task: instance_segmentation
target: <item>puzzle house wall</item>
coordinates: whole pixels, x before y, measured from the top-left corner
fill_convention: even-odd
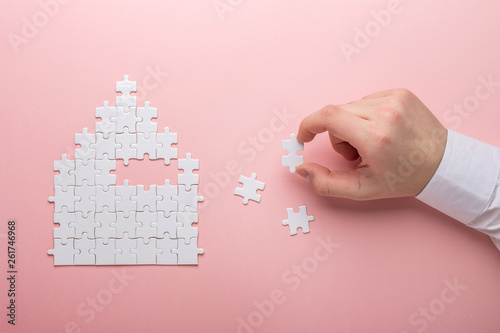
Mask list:
[[[199,176],[192,171],[199,169],[199,161],[191,158],[191,154],[186,154],[186,159],[178,159],[178,168],[185,172],[178,174],[177,185],[171,185],[168,179],[161,186],[151,185],[146,192],[143,185],[131,186],[126,179],[121,185],[116,185],[116,175],[109,174],[111,170],[116,170],[116,161],[121,159],[126,166],[130,159],[144,159],[144,154],[148,154],[150,159],[163,159],[167,167],[178,156],[177,149],[171,146],[177,143],[177,134],[170,132],[166,126],[163,133],[157,133],[157,124],[151,120],[157,117],[157,109],[146,102],[143,107],[137,107],[136,97],[130,94],[137,90],[136,82],[130,81],[126,75],[123,81],[116,82],[116,91],[122,93],[116,97],[116,106],[110,106],[108,102],[96,108],[95,115],[102,120],[95,123],[95,134],[91,134],[85,127],[80,134],[75,134],[75,143],[81,146],[74,151],[75,160],[68,160],[64,153],[61,160],[54,162],[54,170],[61,172],[54,176],[55,195],[48,200],[54,203],[54,222],[60,225],[53,230],[54,248],[47,253],[54,256],[54,265],[124,265],[147,264],[170,265],[198,264],[198,255],[205,252],[197,247],[198,229],[191,224],[198,222],[198,203],[204,199],[198,195]]]

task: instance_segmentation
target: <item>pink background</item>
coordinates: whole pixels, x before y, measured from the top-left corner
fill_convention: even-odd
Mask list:
[[[378,90],[405,86],[417,94],[446,126],[499,146],[500,92],[495,90],[470,116],[448,117],[446,111],[473,94],[481,76],[500,81],[500,1],[400,1],[401,12],[393,15],[388,24],[372,34],[371,42],[348,62],[339,45],[353,42],[356,27],[363,29],[375,21],[370,12],[386,9],[390,1],[307,1],[221,0],[233,9],[219,16],[211,1],[116,1],[69,1],[47,16],[40,2],[3,1],[0,5],[1,97],[1,220],[0,330],[22,332],[113,332],[237,332],[305,332],[498,332],[500,328],[500,254],[487,237],[464,226],[412,198],[363,202],[317,197],[305,181],[280,166],[281,141],[297,130],[301,118],[326,105],[348,102]],[[54,267],[47,250],[52,248],[53,206],[46,199],[53,194],[53,163],[63,152],[73,157],[73,136],[84,127],[94,130],[94,109],[107,99],[114,105],[114,84],[127,73],[142,89],[138,99],[141,104],[146,100],[159,109],[158,128],[168,126],[179,135],[179,154],[190,152],[201,161],[200,187],[207,200],[200,214],[198,245],[206,250],[197,267],[142,266],[130,267]],[[6,223],[10,218],[18,222],[17,328],[6,325]],[[166,174],[175,180],[176,164],[166,168],[161,161],[134,161],[126,168],[119,162],[118,181],[129,178],[133,184],[162,184]],[[254,171],[267,184],[260,203],[242,204],[242,199],[233,195],[240,173],[248,176]],[[286,218],[286,208],[306,204],[314,218],[310,233],[291,237],[281,221]],[[332,153],[324,136],[305,146],[304,158],[341,169],[349,165]],[[21,35],[26,21],[38,23],[38,31],[14,48],[9,41],[9,33]],[[314,256],[319,240],[329,238],[339,245],[328,257],[324,251],[319,263]],[[293,114],[295,118],[270,131],[275,109]],[[467,286],[449,303],[440,302],[443,293],[452,297],[445,280]],[[254,157],[248,150],[250,136],[263,139]],[[113,276],[123,270],[134,279],[122,285]],[[224,180],[228,163],[239,167],[238,173]],[[94,311],[88,303],[96,297],[106,304]],[[427,320],[418,311],[430,306],[432,318]],[[153,79],[150,73],[154,68],[169,74]],[[268,306],[276,293],[281,293],[280,304]],[[303,267],[307,273],[293,273],[293,267]]]

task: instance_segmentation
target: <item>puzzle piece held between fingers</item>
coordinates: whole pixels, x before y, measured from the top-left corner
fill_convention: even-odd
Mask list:
[[[243,202],[245,205],[248,204],[249,200],[253,200],[260,203],[261,198],[261,194],[257,194],[257,190],[264,190],[265,186],[265,183],[256,180],[256,173],[253,173],[250,178],[240,175],[239,182],[243,184],[243,187],[235,188],[234,194],[243,197]]]
[[[282,149],[288,152],[288,155],[282,156],[282,167],[289,167],[291,173],[294,173],[297,166],[303,163],[303,156],[296,154],[300,151],[303,151],[304,147],[304,144],[296,140],[296,135],[292,133],[289,140],[282,140]]]

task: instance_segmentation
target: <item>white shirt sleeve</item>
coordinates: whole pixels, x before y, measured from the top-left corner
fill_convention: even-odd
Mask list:
[[[500,148],[485,143],[448,129],[448,134],[445,152],[441,162],[436,172],[424,189],[415,197],[421,201],[469,226],[490,236],[500,251]]]

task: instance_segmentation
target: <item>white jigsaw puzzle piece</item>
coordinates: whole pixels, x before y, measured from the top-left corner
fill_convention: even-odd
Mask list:
[[[95,214],[90,214],[86,217],[83,216],[82,212],[75,212],[75,222],[69,225],[75,229],[75,238],[81,238],[84,233],[90,236],[90,238],[95,238],[95,228],[99,226],[95,221]]]
[[[125,108],[121,106],[118,106],[114,120],[116,123],[116,133],[118,134],[127,131],[130,133],[136,133],[137,131],[136,126],[139,119],[136,116],[136,106],[130,106]]]
[[[62,207],[62,212],[57,213],[56,211],[54,214],[54,223],[59,224],[59,227],[55,227],[53,230],[53,235],[54,239],[61,239],[62,244],[67,244],[68,241],[75,237],[75,230],[72,226],[75,221],[75,212],[68,212],[67,207]]]
[[[93,159],[87,161],[86,165],[83,160],[77,159],[75,162],[75,170],[69,172],[75,176],[75,185],[80,186],[86,181],[88,185],[95,186],[95,180],[97,173],[95,166],[95,160]]]
[[[191,225],[194,223],[198,223],[198,213],[190,212],[186,206],[184,212],[177,212],[177,222],[181,225],[177,227],[177,238],[183,239],[186,244],[189,244],[192,240],[198,238],[198,228]]]
[[[150,133],[148,138],[144,133],[139,132],[137,135],[137,143],[131,146],[137,150],[137,154],[136,158],[140,160],[144,159],[144,155],[147,153],[151,161],[157,159],[156,154],[156,150],[158,145],[157,142],[157,137],[156,133]]]
[[[54,191],[54,196],[48,198],[48,202],[52,202],[55,204],[54,213],[58,213],[62,212],[63,207],[66,207],[68,212],[75,212],[75,201],[79,200],[75,195],[75,186],[68,186],[66,191],[63,191],[62,186],[55,186]]]
[[[89,134],[87,128],[83,128],[81,134],[75,134],[74,138],[75,144],[80,145],[80,148],[75,149],[75,160],[82,160],[84,165],[88,164],[88,160],[94,160],[96,157],[95,148],[94,150],[93,146],[96,142],[95,134]]]
[[[187,190],[184,185],[178,185],[178,195],[172,198],[177,201],[178,211],[184,211],[185,207],[188,207],[190,211],[194,212],[198,211],[197,207],[198,203],[204,200],[203,196],[198,196],[198,186],[191,186],[191,190]]]
[[[126,217],[132,212],[137,211],[137,205],[136,201],[131,198],[137,196],[137,187],[129,185],[128,180],[124,180],[122,185],[116,186],[116,195],[121,198],[116,202],[116,211],[122,211]]]
[[[131,253],[136,254],[137,258],[137,264],[143,265],[145,264],[156,265],[156,258],[158,254],[161,254],[162,250],[158,248],[157,249],[156,238],[148,238],[150,239],[142,238],[137,238],[137,246],[135,249],[131,249]]]
[[[163,212],[156,212],[157,216],[156,217],[156,221],[151,224],[152,226],[156,228],[156,237],[159,238],[170,237],[177,238],[177,228],[183,224],[177,222],[177,212],[173,212],[167,217],[164,216]]]
[[[137,239],[133,238],[129,238],[128,234],[125,234],[123,238],[116,239],[116,247],[120,252],[116,254],[115,259],[116,264],[121,265],[137,265],[137,258],[136,254],[130,251],[137,248]]]
[[[95,249],[96,245],[96,242],[94,238],[89,238],[87,234],[84,233],[81,238],[74,240],[75,248],[80,253],[75,254],[74,261],[74,265],[96,265],[95,255],[89,252],[91,249]]]
[[[168,234],[165,234],[166,237],[157,239],[156,242],[157,248],[161,249],[163,253],[157,254],[156,259],[158,265],[177,265],[177,255],[171,251],[174,249],[177,249],[177,238],[170,238]]]
[[[54,256],[54,266],[67,265],[74,265],[74,256],[80,252],[74,248],[74,244],[73,239],[65,244],[62,243],[61,239],[54,239],[54,249],[48,250],[48,254]]]
[[[116,123],[114,120],[116,117],[117,112],[116,107],[109,106],[108,101],[104,101],[102,107],[96,107],[95,111],[95,115],[97,118],[101,118],[101,121],[95,123],[95,133],[102,133],[104,138],[108,138],[110,133],[116,133]]]
[[[177,263],[180,265],[198,265],[198,255],[204,253],[204,250],[200,248],[197,248],[197,239],[192,239],[190,243],[186,244],[182,239],[177,239],[177,248],[171,250],[173,254],[177,254]]]
[[[146,192],[144,185],[137,185],[137,195],[132,197],[132,200],[135,200],[137,203],[136,210],[137,212],[146,210],[153,211],[157,211],[157,201],[162,200],[161,196],[157,195],[157,185],[150,185],[148,190]]]
[[[141,120],[137,124],[137,133],[143,133],[146,139],[150,137],[150,135],[154,133],[156,136],[157,130],[157,123],[151,121],[153,118],[157,118],[158,113],[157,112],[157,108],[152,108],[149,101],[146,101],[143,107],[137,107],[137,117]]]
[[[105,211],[95,213],[95,222],[99,225],[95,229],[95,238],[102,238],[106,244],[111,238],[116,238],[117,234],[117,231],[115,227],[117,221],[117,217],[115,212],[111,212],[106,209]]]
[[[295,134],[291,134],[289,140],[282,140],[282,148],[284,151],[288,151],[288,155],[282,156],[282,167],[289,167],[291,173],[294,173],[297,166],[303,163],[303,156],[296,154],[300,151],[303,151],[304,147],[304,144],[298,141]]]
[[[91,200],[91,197],[95,197],[96,193],[96,189],[95,186],[88,184],[85,180],[81,186],[75,186],[75,196],[81,198],[75,202],[75,212],[82,212],[83,216],[86,217],[92,213],[95,212],[96,208],[95,201]]]
[[[136,228],[136,236],[138,237],[147,239],[148,238],[156,237],[157,233],[157,228],[152,226],[157,222],[157,215],[156,211],[138,211],[136,214],[136,219],[140,226]]]
[[[117,238],[124,238],[124,235],[127,234],[134,239],[136,236],[136,229],[142,225],[136,221],[136,212],[134,211],[127,216],[125,216],[124,212],[117,212],[117,219],[116,224],[112,224],[116,229]]]
[[[123,133],[116,135],[116,141],[119,146],[116,150],[115,154],[117,159],[122,159],[124,164],[124,165],[128,165],[130,159],[137,159],[137,149],[132,147],[137,144],[137,135],[134,133],[130,133],[128,129],[126,128]]]
[[[105,138],[102,133],[96,133],[96,143],[94,147],[96,151],[96,159],[98,160],[106,158],[113,160],[117,159],[116,158],[116,149],[121,147],[116,142],[116,134],[114,133],[109,134],[108,138]]]
[[[106,191],[101,184],[95,187],[95,196],[91,196],[91,200],[95,202],[95,212],[102,212],[106,206],[108,211],[112,212],[116,212],[116,203],[119,198],[116,194],[116,186],[112,185]]]
[[[245,205],[248,204],[249,200],[253,200],[260,203],[261,198],[261,194],[257,194],[257,190],[264,190],[265,186],[264,182],[257,181],[256,178],[257,177],[256,173],[252,173],[251,178],[241,175],[238,181],[244,185],[235,189],[234,194],[243,197],[243,202]]]
[[[96,176],[95,177],[95,185],[102,185],[106,191],[110,185],[116,185],[116,175],[110,173],[111,170],[116,170],[116,159],[109,159],[107,156],[102,159],[96,160],[95,163]]]
[[[157,195],[161,197],[157,202],[157,207],[158,213],[162,213],[166,217],[170,216],[171,212],[176,212],[178,206],[177,201],[173,199],[178,193],[178,187],[176,186],[170,185],[170,180],[166,179],[163,185],[157,186]]]
[[[290,235],[297,235],[297,228],[301,228],[303,233],[310,233],[309,222],[314,220],[314,216],[308,216],[307,213],[306,206],[299,206],[299,212],[295,213],[293,208],[287,208],[288,219],[282,221],[282,225],[288,225],[290,229]]]
[[[96,245],[95,249],[91,249],[89,250],[91,254],[95,255],[96,265],[116,265],[115,259],[115,255],[121,252],[116,248],[116,239],[111,239],[106,243],[101,239],[96,239]]]
[[[62,154],[61,160],[54,161],[54,171],[58,171],[61,173],[54,176],[54,186],[61,186],[64,192],[70,186],[75,185],[75,175],[74,177],[75,161],[73,160],[68,160],[66,154]]]
[[[183,173],[178,175],[178,185],[185,185],[187,190],[190,190],[192,185],[199,185],[199,175],[192,172],[199,169],[199,160],[191,158],[191,154],[187,153],[185,159],[178,159],[178,169],[184,171]]]
[[[129,109],[137,105],[136,96],[131,96],[131,92],[137,92],[137,85],[135,81],[129,81],[128,75],[125,75],[123,81],[116,82],[116,92],[121,92],[123,95],[117,96],[115,101],[116,105],[123,108],[125,112],[129,112]]]
[[[163,133],[157,133],[157,142],[156,157],[159,159],[164,159],[165,165],[169,165],[172,159],[177,159],[178,155],[177,148],[172,148],[172,144],[177,144],[178,138],[176,133],[170,133],[168,127],[165,127]]]

